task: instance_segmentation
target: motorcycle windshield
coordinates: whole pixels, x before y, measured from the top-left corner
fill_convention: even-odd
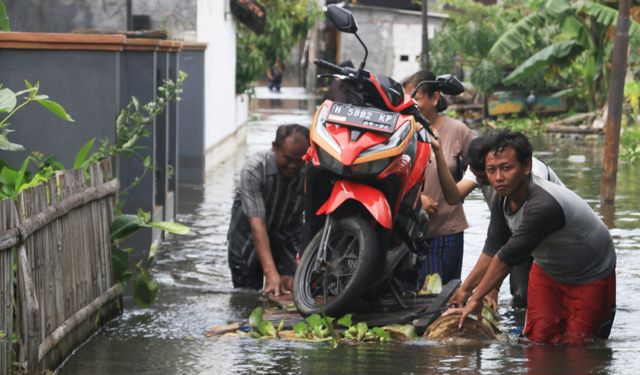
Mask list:
[[[401,104],[404,100],[404,90],[402,85],[398,82],[387,76],[379,74],[376,74],[376,78],[381,87],[386,95],[389,101],[393,106],[397,106]]]

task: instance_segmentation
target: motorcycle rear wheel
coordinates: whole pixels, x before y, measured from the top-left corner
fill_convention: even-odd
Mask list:
[[[294,301],[300,313],[305,316],[322,312],[330,316],[338,317],[354,308],[382,268],[382,262],[384,258],[380,256],[378,237],[371,223],[360,217],[347,217],[334,220],[327,242],[326,264],[322,270],[316,264],[322,231],[318,232],[306,247],[295,274],[293,287]]]

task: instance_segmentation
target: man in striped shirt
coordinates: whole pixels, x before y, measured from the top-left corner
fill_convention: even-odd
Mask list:
[[[290,293],[296,266],[296,255],[303,250],[303,177],[300,172],[304,164],[302,158],[309,146],[309,130],[298,124],[281,125],[277,130],[275,139],[270,150],[259,152],[251,156],[243,166],[240,184],[232,209],[231,220],[227,238],[228,248],[228,258],[234,287],[257,289],[263,288],[263,294],[275,294]]]

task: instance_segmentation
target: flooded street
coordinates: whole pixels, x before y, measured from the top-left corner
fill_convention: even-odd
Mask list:
[[[285,123],[309,124],[311,115],[303,102],[302,109],[261,110],[249,125],[247,146],[237,151],[235,157],[209,171],[203,189],[181,189],[178,220],[193,228],[187,236],[171,238],[159,248],[155,275],[161,286],[158,302],[150,308],[142,309],[129,305],[122,316],[112,321],[75,352],[59,370],[59,374],[221,374],[240,373],[381,374],[476,373],[480,374],[563,373],[573,374],[592,373],[635,373],[640,366],[640,307],[634,303],[640,294],[640,192],[638,188],[640,167],[620,164],[613,234],[618,256],[617,277],[618,309],[610,340],[583,347],[571,348],[542,345],[524,345],[514,340],[454,344],[419,340],[406,343],[370,344],[356,346],[342,345],[332,350],[327,345],[227,337],[207,338],[202,333],[212,325],[246,319],[257,303],[257,294],[233,291],[227,262],[226,235],[238,173],[247,154],[269,147],[277,125]],[[602,138],[534,136],[535,155],[549,164],[568,187],[586,199],[595,210],[599,210],[600,167],[602,160]],[[484,242],[489,213],[480,193],[475,191],[464,203],[465,211],[471,227],[465,232],[464,278],[475,262]],[[523,312],[510,310],[509,285],[503,285],[500,298],[503,331],[508,332],[523,324]]]

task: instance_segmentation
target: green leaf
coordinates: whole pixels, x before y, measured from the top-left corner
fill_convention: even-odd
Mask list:
[[[117,282],[124,282],[132,275],[128,270],[128,265],[129,253],[126,251],[114,246],[112,252],[112,265],[114,277]]]
[[[561,17],[564,13],[573,9],[572,4],[567,0],[548,0],[545,8],[548,13],[554,17]]]
[[[36,99],[37,104],[38,103],[47,109],[52,113],[65,121],[74,122],[73,118],[67,114],[63,107],[59,104],[51,100],[47,99]]]
[[[368,332],[368,326],[366,322],[360,322],[356,324],[357,338],[358,340],[362,340],[367,332]]]
[[[10,132],[6,129],[2,130],[0,130],[0,150],[9,151],[23,151],[25,150],[23,146],[19,144],[13,143],[8,140],[7,135]]]
[[[19,190],[22,185],[24,181],[25,174],[27,171],[29,163],[31,159],[32,158],[28,157],[23,161],[23,163],[21,167],[18,171],[14,185],[15,186],[15,190]]]
[[[258,325],[258,330],[263,336],[276,338],[276,330],[272,322],[267,320],[262,320]]]
[[[560,62],[561,60],[575,57],[575,56],[584,49],[575,41],[571,40],[550,45],[535,53],[509,74],[503,81],[506,84],[512,84],[523,78],[527,77],[541,69],[546,67],[550,64]]]
[[[151,166],[151,156],[149,155],[144,158],[143,165],[146,168],[150,168]]]
[[[150,213],[145,211],[140,208],[139,208],[137,212],[137,216],[141,223],[148,223],[151,219],[151,215]]]
[[[259,306],[254,309],[250,315],[249,319],[249,323],[252,327],[257,328],[259,324],[263,321],[263,314],[264,312],[262,307]]]
[[[176,222],[158,221],[156,222],[151,222],[147,224],[147,226],[162,230],[168,232],[172,234],[180,235],[184,235],[190,232],[190,228],[182,224]]]
[[[591,1],[581,1],[579,4],[579,9],[583,12],[594,18],[596,22],[602,25],[609,26],[617,24],[618,12],[616,9],[609,6]],[[629,17],[630,26],[629,31],[630,36],[640,33],[640,23],[632,17]]]
[[[347,314],[345,315],[337,321],[337,324],[346,328],[350,328],[352,325],[352,314]]]
[[[278,333],[281,332],[284,327],[284,320],[281,320],[278,325],[277,330]]]
[[[322,326],[315,326],[317,327],[313,327],[311,331],[313,336],[316,338],[321,339],[323,339],[327,337],[329,332],[328,331],[327,329],[323,329]]]
[[[379,327],[375,327],[371,329],[371,333],[381,341],[391,341],[391,337],[390,333],[386,332],[383,328]]]
[[[505,58],[509,56],[511,52],[521,48],[527,39],[527,36],[534,32],[536,28],[542,26],[545,22],[548,15],[544,12],[540,11],[529,14],[518,21],[498,38],[489,51],[489,55],[499,58]]]
[[[313,314],[304,319],[306,320],[306,321],[312,329],[323,326],[324,325],[324,321],[322,317],[318,314]]]
[[[85,161],[96,139],[97,138],[93,137],[81,147],[77,154],[76,154],[73,165],[73,168],[76,169],[82,168]]]
[[[2,88],[0,91],[0,113],[6,112],[10,112],[16,107],[17,101],[15,93],[11,90],[7,88]]]
[[[31,94],[35,89],[33,88],[29,88],[16,92],[15,93],[16,98],[20,97],[20,95],[27,93]]]
[[[110,237],[112,241],[120,241],[138,230],[142,228],[139,221],[137,216],[128,214],[124,214],[115,218],[115,219],[111,225],[110,232]]]
[[[139,274],[135,278],[133,286],[133,299],[135,303],[139,306],[143,307],[150,306],[155,301],[159,287],[158,285],[149,273],[145,270],[141,270]]]
[[[1,2],[0,0],[0,31],[8,32],[11,31],[10,26],[8,15],[5,7],[2,0]]]
[[[293,329],[297,336],[304,338],[307,337],[308,332],[308,325],[303,321],[299,321],[293,325]]]
[[[0,180],[3,184],[7,185],[8,184],[14,185],[18,175],[18,171],[15,170],[7,166],[4,166],[0,171]]]

